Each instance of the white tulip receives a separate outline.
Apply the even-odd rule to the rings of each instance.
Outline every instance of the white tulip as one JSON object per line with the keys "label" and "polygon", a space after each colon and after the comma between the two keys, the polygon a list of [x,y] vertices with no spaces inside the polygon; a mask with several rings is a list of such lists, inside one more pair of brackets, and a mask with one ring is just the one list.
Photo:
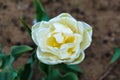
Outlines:
{"label": "white tulip", "polygon": [[90,46],[92,39],[92,28],[88,24],[84,22],[78,21],[71,16],[71,15],[67,13],[63,13],[48,21],[43,21],[39,22],[34,25],[33,24],[32,31],[32,38],[35,43],[38,47],[37,46],[37,51],[36,51],[38,59],[42,62],[46,64],[52,65],[61,63],[70,64],[77,64],[83,61],[83,60],[85,56],[84,52],[86,48],[88,48]]}

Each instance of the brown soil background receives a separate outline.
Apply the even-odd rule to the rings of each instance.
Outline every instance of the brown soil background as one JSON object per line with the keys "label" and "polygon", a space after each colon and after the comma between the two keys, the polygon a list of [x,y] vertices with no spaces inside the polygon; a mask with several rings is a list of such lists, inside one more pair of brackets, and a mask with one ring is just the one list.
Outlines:
{"label": "brown soil background", "polygon": [[[120,62],[119,64],[120,58],[115,64],[111,65],[109,63],[114,53],[114,48],[119,47],[120,47],[120,0],[41,0],[41,2],[44,6],[47,13],[48,13],[51,18],[54,17],[63,12],[68,12],[78,20],[87,22],[88,23],[92,26],[94,31],[92,44],[86,51],[86,57],[85,59],[80,65],[84,72],[84,73],[80,78],[80,80],[120,80]],[[3,52],[8,53],[13,45],[28,45],[32,46],[32,41],[20,22],[19,19],[20,16],[23,16],[28,24],[32,27],[34,17],[35,9],[33,4],[33,0],[0,0],[0,42],[3,46]],[[28,56],[29,55],[26,55],[22,57],[15,63],[15,67],[20,65],[24,63],[23,62],[27,60]],[[37,78],[34,78],[34,80],[37,80]],[[39,76],[41,75],[36,75]]]}

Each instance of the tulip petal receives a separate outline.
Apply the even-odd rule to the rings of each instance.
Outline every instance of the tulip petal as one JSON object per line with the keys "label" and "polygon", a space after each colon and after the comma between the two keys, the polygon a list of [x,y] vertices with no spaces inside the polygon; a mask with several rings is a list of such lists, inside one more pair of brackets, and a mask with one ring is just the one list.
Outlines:
{"label": "tulip petal", "polygon": [[38,29],[39,31],[39,27],[40,23],[41,22],[37,23],[36,24],[32,26],[32,38],[36,45],[38,44],[36,38],[38,37],[36,36]]}
{"label": "tulip petal", "polygon": [[71,15],[67,13],[63,13],[54,18],[49,21],[49,22],[53,24],[54,23],[59,23],[64,25],[69,28],[74,32],[78,31],[77,30],[77,23],[76,19],[71,16]]}
{"label": "tulip petal", "polygon": [[78,58],[76,58],[73,62],[69,63],[66,64],[71,64],[72,65],[77,64],[83,61],[85,57],[85,53],[83,52],[81,52]]}
{"label": "tulip petal", "polygon": [[47,52],[42,52],[38,47],[37,50],[37,56],[40,61],[46,64],[51,64],[49,65],[57,64],[62,62],[58,57],[52,54]]}
{"label": "tulip petal", "polygon": [[[80,22],[78,22],[79,28],[79,32],[82,33],[83,39],[80,45],[80,47],[83,51],[84,50],[90,46],[92,39],[92,29],[87,23],[83,22],[78,21]],[[83,28],[82,29],[82,27],[83,27]]]}
{"label": "tulip petal", "polygon": [[[87,31],[90,36],[92,36],[92,27],[86,23],[84,22],[78,21],[79,31],[79,32],[83,32],[85,30]],[[83,30],[83,29],[84,29],[84,30]]]}
{"label": "tulip petal", "polygon": [[55,23],[53,24],[55,28],[55,32],[59,32],[68,33],[73,33],[71,29],[65,25],[63,24],[57,23]]}
{"label": "tulip petal", "polygon": [[90,46],[92,40],[88,32],[86,30],[83,35],[83,39],[81,43],[80,42],[80,46],[81,50],[84,50]]}

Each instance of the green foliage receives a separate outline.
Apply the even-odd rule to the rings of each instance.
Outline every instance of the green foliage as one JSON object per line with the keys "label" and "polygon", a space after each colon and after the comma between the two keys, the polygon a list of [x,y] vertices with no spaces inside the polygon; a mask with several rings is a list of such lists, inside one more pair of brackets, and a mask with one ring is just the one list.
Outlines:
{"label": "green foliage", "polygon": [[1,67],[3,63],[2,59],[0,59],[0,67]]}
{"label": "green foliage", "polygon": [[46,75],[48,75],[51,70],[51,66],[49,65],[47,65],[41,62],[39,62],[39,67],[40,71],[41,71]]}
{"label": "green foliage", "polygon": [[71,72],[67,73],[66,76],[65,74],[61,80],[78,80],[78,78],[75,73]]}
{"label": "green foliage", "polygon": [[39,22],[43,20],[44,21],[48,21],[49,19],[49,18],[42,5],[38,0],[34,0],[34,4],[36,9],[35,17],[38,23]]}
{"label": "green foliage", "polygon": [[48,74],[48,75],[41,79],[39,80],[78,80],[78,79],[75,73],[71,72],[66,73],[65,75],[61,75],[59,71],[60,70],[54,69]]}
{"label": "green foliage", "polygon": [[44,77],[44,80],[59,80],[60,76],[59,75],[59,71],[57,70],[52,70],[48,75]]}
{"label": "green foliage", "polygon": [[[41,80],[43,79],[43,80],[55,80],[55,79],[53,79],[51,78],[53,76],[55,78],[55,76],[53,76],[54,75],[54,73],[57,74],[58,73],[58,70],[67,75],[66,76],[64,75],[65,76],[64,78],[66,79],[62,79],[63,76],[62,77],[60,75],[56,77],[59,78],[59,79],[56,79],[56,80],[59,80],[60,79],[60,80],[77,80],[76,76],[77,77],[77,75],[80,75],[82,72],[80,68],[79,65],[67,65],[68,64],[46,65],[46,64],[39,62],[39,69],[40,69],[40,71],[42,71],[45,74],[46,78],[44,78],[44,79],[43,78]],[[68,73],[69,73],[69,75],[72,75],[72,77],[71,76],[68,77]],[[54,70],[57,70],[57,71],[54,72]],[[76,79],[73,79],[73,78],[76,78]],[[76,74],[78,74],[76,75]],[[69,78],[67,79],[67,78]],[[56,73],[55,72],[56,72]],[[60,73],[60,72],[59,72]],[[60,77],[61,77],[61,78]],[[50,78],[50,79],[49,79]]]}
{"label": "green foliage", "polygon": [[22,46],[13,46],[11,52],[10,52],[12,56],[16,59],[21,55],[24,53],[32,50],[32,48],[28,46],[24,45]]}
{"label": "green foliage", "polygon": [[64,72],[73,72],[79,75],[80,74],[82,73],[82,70],[81,70],[79,65],[71,65],[63,64],[59,64],[55,66],[57,67],[57,68]]}
{"label": "green foliage", "polygon": [[10,55],[7,55],[2,53],[1,55],[0,53],[0,58],[1,62],[0,65],[1,63],[0,68],[4,69],[6,66],[10,65]]}
{"label": "green foliage", "polygon": [[19,69],[18,71],[18,75],[20,79],[21,80],[31,80],[33,72],[33,66],[34,68],[33,63],[28,63],[26,64]]}
{"label": "green foliage", "polygon": [[19,80],[17,78],[17,73],[15,71],[11,70],[9,71],[4,71],[0,72],[0,80],[17,80],[15,79]]}
{"label": "green foliage", "polygon": [[[76,73],[77,74],[79,75],[81,72],[79,65],[73,65],[59,64],[54,66],[52,65],[47,65],[43,63],[39,62],[39,68],[43,73],[44,71],[45,77],[40,79],[41,80],[78,80]],[[63,74],[63,71],[65,75],[61,75],[59,71],[62,71]]]}
{"label": "green foliage", "polygon": [[0,54],[2,54],[2,45],[0,43]]}
{"label": "green foliage", "polygon": [[67,65],[68,69],[69,67],[70,69],[75,71],[79,73],[82,73],[82,71],[79,65],[77,64],[75,65]]}
{"label": "green foliage", "polygon": [[31,30],[27,24],[23,19],[24,18],[20,17],[20,20],[23,25],[23,26],[30,36],[31,36]]}
{"label": "green foliage", "polygon": [[20,80],[31,80],[33,74],[33,70],[36,58],[35,59],[36,56],[34,51],[31,57],[32,58],[29,58],[28,62],[23,66],[19,68],[18,73],[18,77],[19,75]]}
{"label": "green foliage", "polygon": [[[20,73],[16,73],[18,72],[12,67],[13,63],[18,57],[24,53],[32,50],[32,48],[28,46],[24,46],[26,45],[22,46],[13,46],[11,50],[9,55],[7,55],[3,53],[1,47],[0,48],[0,68],[2,71],[0,73],[0,80],[31,80],[29,79],[21,79],[21,76],[17,75]],[[26,70],[31,66],[28,66],[24,68],[26,68]],[[31,68],[30,70],[32,70]]]}
{"label": "green foliage", "polygon": [[120,48],[116,48],[113,56],[110,62],[111,64],[115,62],[120,56]]}

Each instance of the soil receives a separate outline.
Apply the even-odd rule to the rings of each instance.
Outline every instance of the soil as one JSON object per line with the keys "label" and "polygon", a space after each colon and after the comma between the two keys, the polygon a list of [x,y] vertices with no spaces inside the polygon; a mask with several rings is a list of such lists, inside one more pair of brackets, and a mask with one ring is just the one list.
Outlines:
{"label": "soil", "polygon": [[[114,53],[114,49],[117,47],[120,47],[120,0],[41,0],[42,5],[43,4],[46,11],[49,15],[51,18],[56,16],[61,13],[64,12],[70,13],[73,16],[78,20],[80,21],[84,21],[88,23],[92,26],[94,31],[93,36],[93,40],[92,44],[86,51],[86,57],[85,59],[80,65],[84,72],[84,73],[80,78],[80,80],[120,80],[120,62],[119,64],[120,59],[114,64],[110,65],[110,61]],[[8,53],[9,53],[10,49],[13,45],[28,45],[32,46],[33,43],[31,39],[25,30],[20,22],[19,17],[22,16],[30,26],[32,26],[35,12],[35,9],[33,4],[33,0],[0,0],[0,42],[3,46],[3,52]],[[26,61],[29,55],[24,55],[16,63],[15,66],[19,66],[19,65],[23,64],[24,61]],[[37,77],[36,79],[33,80],[37,80]]]}

